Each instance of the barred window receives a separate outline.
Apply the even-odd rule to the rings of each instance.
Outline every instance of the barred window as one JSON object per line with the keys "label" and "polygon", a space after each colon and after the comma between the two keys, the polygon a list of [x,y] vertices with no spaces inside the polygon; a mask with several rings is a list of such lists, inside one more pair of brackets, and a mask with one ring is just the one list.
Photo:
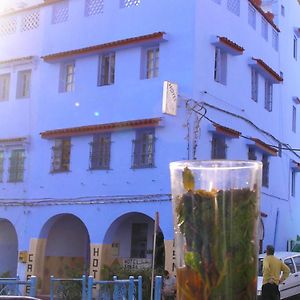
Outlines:
{"label": "barred window", "polygon": [[293,106],[292,109],[292,131],[295,132],[296,132],[297,116],[297,111],[295,106]]}
{"label": "barred window", "polygon": [[211,144],[212,144],[211,153],[211,159],[226,159],[227,153],[227,148],[225,136],[213,134]]}
{"label": "barred window", "polygon": [[154,167],[154,162],[155,142],[156,138],[155,137],[155,129],[153,128],[149,128],[147,129],[140,129],[136,131],[136,138],[133,142],[133,159],[132,168],[147,168]]}
{"label": "barred window", "polygon": [[228,10],[235,14],[235,15],[239,16],[240,14],[240,0],[227,0],[227,6]]}
{"label": "barred window", "polygon": [[31,70],[21,70],[23,71],[19,71],[17,77],[17,92],[16,97],[19,98],[26,98],[30,97],[31,76]]}
{"label": "barred window", "polygon": [[103,13],[104,4],[104,0],[85,0],[85,15],[87,16],[96,15],[102,13]]}
{"label": "barred window", "polygon": [[109,133],[105,133],[101,134],[95,134],[93,137],[93,141],[89,144],[91,145],[90,152],[90,169],[93,170],[105,169],[109,169],[110,165],[110,156],[111,138],[111,134]]}
{"label": "barred window", "polygon": [[60,69],[60,82],[59,91],[62,92],[70,92],[74,91],[75,85],[75,62],[73,61],[69,62],[65,62],[61,64]]}
{"label": "barred window", "polygon": [[270,112],[272,111],[273,97],[273,87],[272,83],[268,80],[266,78],[265,83],[265,106],[264,106],[266,110]]}
{"label": "barred window", "polygon": [[54,3],[52,7],[52,24],[56,24],[65,22],[68,20],[69,16],[69,5],[68,0],[65,0],[65,1]]}
{"label": "barred window", "polygon": [[296,172],[293,170],[292,169],[291,176],[291,196],[295,197],[296,185]]}
{"label": "barred window", "polygon": [[257,160],[257,157],[255,152],[255,148],[253,147],[249,147],[248,150],[248,159],[251,160]]}
{"label": "barred window", "polygon": [[10,159],[9,174],[9,182],[22,182],[24,178],[24,168],[25,154],[25,150],[23,149],[16,149],[11,151]]}
{"label": "barred window", "polygon": [[159,47],[157,46],[153,47],[146,50],[146,75],[145,77],[149,79],[152,78],[153,78],[158,76],[159,66]]}
{"label": "barred window", "polygon": [[256,9],[250,4],[249,3],[248,10],[248,24],[254,29],[256,29]]}
{"label": "barred window", "polygon": [[0,151],[0,182],[3,182],[3,178],[4,166],[4,151]]}
{"label": "barred window", "polygon": [[4,101],[9,99],[9,95],[10,79],[10,74],[1,74],[0,77],[0,101]]}
{"label": "barred window", "polygon": [[269,165],[268,156],[267,154],[263,154],[262,157],[262,186],[267,187],[269,186]]}
{"label": "barred window", "polygon": [[251,97],[256,103],[258,100],[258,73],[253,67],[251,70]]}
{"label": "barred window", "polygon": [[102,55],[99,60],[99,64],[98,81],[98,86],[109,85],[114,84],[115,72],[115,52],[110,52],[112,53],[107,53]]}
{"label": "barred window", "polygon": [[123,8],[135,6],[139,6],[141,4],[141,0],[120,0],[120,7]]}
{"label": "barred window", "polygon": [[277,31],[273,29],[272,32],[272,47],[277,51],[278,51],[279,43],[279,35]]}
{"label": "barred window", "polygon": [[55,142],[54,146],[52,148],[52,166],[51,171],[52,173],[61,172],[68,172],[70,169],[70,157],[71,145],[70,138],[63,138],[59,139],[56,139]]}
{"label": "barred window", "polygon": [[262,37],[267,41],[268,39],[268,24],[264,17],[262,17],[261,30]]}

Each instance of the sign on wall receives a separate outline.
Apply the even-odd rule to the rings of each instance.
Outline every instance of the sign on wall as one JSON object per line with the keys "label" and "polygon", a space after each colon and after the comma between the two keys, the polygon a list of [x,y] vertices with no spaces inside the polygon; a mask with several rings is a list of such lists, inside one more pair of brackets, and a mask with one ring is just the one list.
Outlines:
{"label": "sign on wall", "polygon": [[172,83],[168,81],[164,81],[163,86],[163,95],[162,108],[162,112],[171,115],[176,115],[177,108],[178,90],[178,86],[176,83]]}

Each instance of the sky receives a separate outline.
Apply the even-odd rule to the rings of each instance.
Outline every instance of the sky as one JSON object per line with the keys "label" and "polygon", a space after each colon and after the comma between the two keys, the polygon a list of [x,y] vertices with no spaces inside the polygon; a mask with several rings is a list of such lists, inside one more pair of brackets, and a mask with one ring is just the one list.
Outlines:
{"label": "sky", "polygon": [[12,10],[12,9],[16,9],[32,5],[42,2],[44,2],[41,0],[0,0],[0,12]]}

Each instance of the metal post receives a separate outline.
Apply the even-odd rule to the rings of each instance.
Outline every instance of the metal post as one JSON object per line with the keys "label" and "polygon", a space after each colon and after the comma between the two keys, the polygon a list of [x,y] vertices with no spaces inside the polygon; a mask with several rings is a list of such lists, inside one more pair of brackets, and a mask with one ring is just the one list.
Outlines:
{"label": "metal post", "polygon": [[142,276],[138,276],[138,300],[142,300]]}
{"label": "metal post", "polygon": [[160,276],[156,276],[155,279],[155,296],[154,300],[160,300],[161,298],[161,291],[162,281],[162,277]]}
{"label": "metal post", "polygon": [[[114,283],[113,286],[113,300],[116,299],[118,299],[118,295],[119,285],[116,283]],[[113,277],[113,281],[117,281],[117,277],[115,274]]]}
{"label": "metal post", "polygon": [[159,225],[159,213],[157,212],[155,213],[154,230],[153,244],[152,261],[152,266],[151,283],[151,295],[150,300],[153,300],[153,294],[154,282],[155,260],[156,244],[156,240],[157,232]]}
{"label": "metal post", "polygon": [[52,274],[50,277],[50,300],[54,300],[54,277]]}
{"label": "metal post", "polygon": [[87,297],[86,292],[86,276],[84,275],[82,275],[82,300],[86,300],[86,295]]}
{"label": "metal post", "polygon": [[37,280],[36,276],[31,276],[30,279],[30,291],[29,296],[34,297],[36,296],[36,292]]}
{"label": "metal post", "polygon": [[128,300],[133,300],[134,298],[134,278],[135,277],[131,276],[129,278],[129,283],[128,296]]}
{"label": "metal post", "polygon": [[15,286],[15,292],[14,292],[16,296],[20,295],[19,290],[19,283],[20,279],[18,274],[16,277]]}
{"label": "metal post", "polygon": [[89,276],[88,279],[88,285],[87,296],[87,300],[92,300],[92,296],[93,284],[93,276]]}

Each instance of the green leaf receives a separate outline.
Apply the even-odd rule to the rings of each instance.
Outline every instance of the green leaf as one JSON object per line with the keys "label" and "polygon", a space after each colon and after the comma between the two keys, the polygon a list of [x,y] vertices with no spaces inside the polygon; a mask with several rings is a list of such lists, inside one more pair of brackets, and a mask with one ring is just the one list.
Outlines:
{"label": "green leaf", "polygon": [[192,190],[194,190],[195,184],[194,176],[193,175],[191,171],[188,167],[185,167],[182,174],[183,176],[183,183],[184,187],[187,191]]}

